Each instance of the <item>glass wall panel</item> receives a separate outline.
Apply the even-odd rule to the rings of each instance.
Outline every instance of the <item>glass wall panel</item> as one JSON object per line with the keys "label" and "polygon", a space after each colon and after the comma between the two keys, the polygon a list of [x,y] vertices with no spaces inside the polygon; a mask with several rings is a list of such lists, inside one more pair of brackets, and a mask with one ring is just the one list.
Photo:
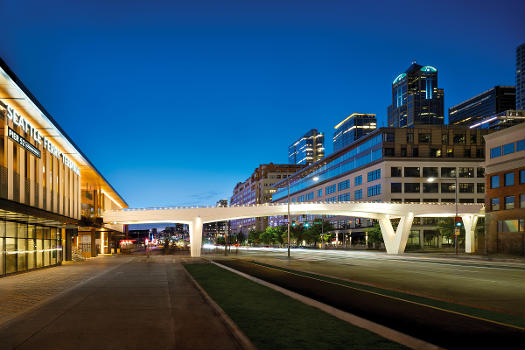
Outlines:
{"label": "glass wall panel", "polygon": [[34,269],[36,267],[35,264],[35,240],[33,239],[28,239],[27,242],[27,252],[28,250],[27,257],[27,266],[28,270]]}
{"label": "glass wall panel", "polygon": [[27,238],[27,224],[16,223],[17,231],[17,238]]}
{"label": "glass wall panel", "polygon": [[5,266],[4,262],[5,258],[5,249],[4,238],[0,238],[0,275],[6,274],[5,273]]}
{"label": "glass wall panel", "polygon": [[46,239],[42,242],[44,242],[43,251],[44,249],[44,266],[46,266],[50,265],[50,256],[51,258],[50,249],[50,240],[48,239]]}
{"label": "glass wall panel", "polygon": [[6,224],[6,237],[13,237],[13,238],[17,237],[17,223],[7,221]]}
{"label": "glass wall panel", "polygon": [[[41,239],[36,239],[36,264],[37,268],[39,267],[43,267],[43,240]],[[37,231],[38,233],[38,228]]]}
{"label": "glass wall panel", "polygon": [[16,239],[14,238],[7,238],[5,239],[6,251],[6,273],[12,273],[16,272],[17,268],[17,260]]}
{"label": "glass wall panel", "polygon": [[51,250],[52,248],[51,255],[51,264],[56,264],[57,262],[57,249],[56,251],[57,245],[57,241],[55,240],[51,240]]}
{"label": "glass wall panel", "polygon": [[18,240],[18,244],[17,251],[18,252],[17,263],[18,268],[17,269],[18,272],[22,272],[27,270],[27,252],[26,254],[27,246],[27,239],[23,238],[19,238]]}

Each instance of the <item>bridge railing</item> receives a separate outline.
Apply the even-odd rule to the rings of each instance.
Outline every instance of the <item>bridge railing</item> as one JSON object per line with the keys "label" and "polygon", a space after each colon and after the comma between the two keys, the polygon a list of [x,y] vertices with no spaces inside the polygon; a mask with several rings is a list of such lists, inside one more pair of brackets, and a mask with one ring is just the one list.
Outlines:
{"label": "bridge railing", "polygon": [[[172,206],[156,207],[134,208],[124,208],[123,211],[135,211],[158,210],[171,210],[175,209],[179,210],[190,209],[215,208],[215,209],[222,208],[254,207],[269,206],[279,206],[286,205],[286,202],[278,202],[276,203],[253,204],[245,205],[239,205],[235,204],[224,207],[211,205],[185,206]],[[371,204],[385,203],[386,204],[419,204],[441,206],[446,206],[455,205],[455,203],[445,202],[406,203],[379,201],[316,201],[314,202],[296,202],[290,203],[290,205],[307,204],[332,204],[336,205],[356,203]],[[480,205],[484,206],[484,203],[459,203],[461,206]],[[115,211],[121,211],[119,210],[108,210],[108,212]]]}

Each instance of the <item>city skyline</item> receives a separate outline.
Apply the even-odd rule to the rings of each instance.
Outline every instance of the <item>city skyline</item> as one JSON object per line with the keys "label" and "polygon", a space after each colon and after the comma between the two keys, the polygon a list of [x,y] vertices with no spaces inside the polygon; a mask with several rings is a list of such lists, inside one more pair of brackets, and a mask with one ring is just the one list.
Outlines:
{"label": "city skyline", "polygon": [[[376,113],[379,127],[386,125],[386,108],[390,103],[392,80],[409,66],[412,60],[437,67],[440,76],[439,83],[445,94],[445,109],[495,86],[515,84],[515,48],[525,40],[522,24],[523,3],[516,1],[505,7],[483,3],[478,10],[465,4],[427,4],[405,3],[406,16],[422,11],[436,11],[443,22],[421,34],[410,29],[426,22],[416,18],[410,27],[399,22],[395,14],[402,11],[385,2],[390,10],[364,21],[351,11],[370,11],[369,5],[334,4],[334,8],[317,13],[315,4],[307,3],[299,10],[290,4],[246,5],[231,2],[222,9],[209,2],[205,10],[196,6],[157,2],[148,7],[122,8],[123,15],[115,22],[101,11],[102,4],[66,5],[43,17],[37,2],[28,5],[20,18],[21,7],[13,2],[3,5],[10,15],[4,24],[9,34],[0,54],[50,113],[57,120],[108,178],[131,206],[214,204],[218,199],[229,198],[236,183],[243,181],[262,163],[287,163],[287,147],[293,140],[288,136],[302,133],[307,126],[331,136],[334,124],[353,113]],[[388,25],[399,25],[397,33],[383,34]],[[437,36],[443,39],[431,45],[421,40]],[[210,36],[215,24],[231,21]],[[489,26],[499,18],[505,20],[506,26]],[[102,132],[90,128],[91,123],[105,125]],[[400,43],[396,39],[410,35],[414,38]],[[275,22],[275,28],[268,29],[267,20]],[[357,48],[366,54],[356,57]],[[327,155],[333,151],[327,142]],[[41,64],[33,65],[36,56]],[[134,164],[138,156],[142,164]],[[238,103],[225,104],[227,99]],[[116,2],[107,6],[118,7]]]}

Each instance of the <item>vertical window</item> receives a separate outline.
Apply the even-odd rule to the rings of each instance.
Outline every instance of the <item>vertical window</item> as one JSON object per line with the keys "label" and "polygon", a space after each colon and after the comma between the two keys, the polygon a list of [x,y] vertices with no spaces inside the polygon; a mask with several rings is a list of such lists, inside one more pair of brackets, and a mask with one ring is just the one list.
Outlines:
{"label": "vertical window", "polygon": [[355,177],[354,183],[355,181],[355,186],[361,185],[362,183],[362,175],[358,175],[360,176]]}
{"label": "vertical window", "polygon": [[495,176],[491,176],[491,187],[492,189],[497,188],[499,188],[499,176],[497,175],[493,175]]}
{"label": "vertical window", "polygon": [[510,186],[514,185],[514,173],[506,173],[504,177],[504,186]]}
{"label": "vertical window", "polygon": [[525,138],[524,140],[520,140],[516,142],[516,152],[525,150]]}
{"label": "vertical window", "polygon": [[496,211],[500,209],[499,202],[499,198],[492,198],[491,201],[491,209],[492,211]]}
{"label": "vertical window", "polygon": [[525,169],[521,169],[523,170],[520,170],[520,184],[525,184]]}
{"label": "vertical window", "polygon": [[317,198],[322,197],[323,193],[323,190],[321,189],[320,188],[317,192],[317,197],[319,197]]}
{"label": "vertical window", "polygon": [[356,191],[355,192],[355,200],[359,200],[362,199],[362,191],[361,189]]}
{"label": "vertical window", "polygon": [[525,194],[520,194],[520,208],[525,208]]}

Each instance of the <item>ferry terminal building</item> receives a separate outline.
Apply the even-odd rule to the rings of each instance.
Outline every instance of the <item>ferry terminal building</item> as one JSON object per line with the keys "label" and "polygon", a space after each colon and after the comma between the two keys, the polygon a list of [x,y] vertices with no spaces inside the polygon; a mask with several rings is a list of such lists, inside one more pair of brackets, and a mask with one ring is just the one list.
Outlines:
{"label": "ferry terminal building", "polygon": [[0,60],[0,276],[29,271],[49,266],[60,265],[62,261],[81,256],[87,258],[116,251],[119,239],[124,238],[126,226],[103,224],[101,216],[103,210],[126,208],[127,204],[124,200],[17,77],[4,61]]}

